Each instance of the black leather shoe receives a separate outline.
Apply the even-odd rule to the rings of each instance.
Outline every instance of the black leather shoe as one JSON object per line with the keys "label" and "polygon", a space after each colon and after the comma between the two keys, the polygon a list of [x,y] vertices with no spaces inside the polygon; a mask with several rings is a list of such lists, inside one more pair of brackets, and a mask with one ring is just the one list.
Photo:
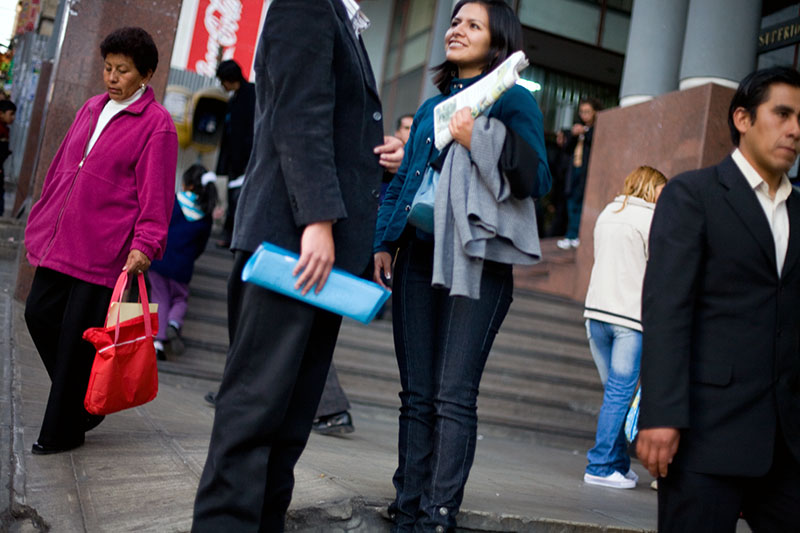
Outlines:
{"label": "black leather shoe", "polygon": [[32,446],[31,453],[37,455],[44,455],[55,454],[65,452],[79,447],[83,445],[84,441],[82,440],[74,444],[63,446],[52,446],[39,444],[37,440]]}
{"label": "black leather shoe", "polygon": [[354,432],[354,428],[351,417],[348,411],[345,411],[335,414],[317,418],[313,421],[312,430],[323,435],[340,435]]}
{"label": "black leather shoe", "polygon": [[204,396],[204,400],[213,407],[215,407],[216,403],[216,399],[217,393],[213,392],[214,391],[210,391]]}
{"label": "black leather shoe", "polygon": [[87,432],[95,428],[105,419],[105,415],[96,415],[89,413],[87,413],[84,423],[84,432]]}

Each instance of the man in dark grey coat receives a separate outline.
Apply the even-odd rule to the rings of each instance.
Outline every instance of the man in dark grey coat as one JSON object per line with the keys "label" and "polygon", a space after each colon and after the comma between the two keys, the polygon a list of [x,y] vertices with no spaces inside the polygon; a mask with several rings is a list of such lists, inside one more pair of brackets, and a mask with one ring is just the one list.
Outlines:
{"label": "man in dark grey coat", "polygon": [[254,145],[236,215],[232,246],[236,258],[229,284],[229,312],[232,341],[216,403],[216,411],[207,461],[200,481],[194,509],[193,531],[282,531],[294,484],[293,469],[305,446],[330,365],[342,317],[250,284],[242,284],[240,276],[245,262],[263,240],[301,254],[295,273],[299,289],[320,290],[334,265],[356,274],[364,274],[370,260],[382,167],[399,165],[403,145],[397,140],[384,143],[381,107],[369,61],[358,33],[368,22],[353,0],[274,0],[269,7],[256,55],[256,113]]}

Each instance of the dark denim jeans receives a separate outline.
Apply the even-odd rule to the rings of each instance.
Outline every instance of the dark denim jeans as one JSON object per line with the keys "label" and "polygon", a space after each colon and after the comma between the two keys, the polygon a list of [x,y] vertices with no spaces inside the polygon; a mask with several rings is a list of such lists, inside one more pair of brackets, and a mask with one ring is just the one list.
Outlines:
{"label": "dark denim jeans", "polygon": [[456,524],[455,517],[462,501],[464,489],[474,457],[477,432],[477,399],[480,380],[492,344],[512,301],[513,282],[511,266],[486,261],[482,275],[480,299],[474,300],[463,297],[450,297],[447,290],[431,288],[433,244],[413,239],[400,253],[394,270],[393,323],[395,345],[402,385],[399,427],[399,464],[393,479],[397,495],[389,510],[395,521],[394,531],[452,531]]}

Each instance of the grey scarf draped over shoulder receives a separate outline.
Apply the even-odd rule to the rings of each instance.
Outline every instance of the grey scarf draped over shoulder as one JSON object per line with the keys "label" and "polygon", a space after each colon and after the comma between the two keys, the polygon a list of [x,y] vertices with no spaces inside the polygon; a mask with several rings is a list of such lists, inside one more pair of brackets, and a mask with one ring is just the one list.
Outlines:
{"label": "grey scarf draped over shoulder", "polygon": [[531,197],[520,199],[511,196],[509,182],[499,171],[499,161],[506,134],[506,128],[499,120],[480,116],[475,121],[471,141],[471,151],[454,141],[444,162],[436,194],[434,209],[434,257],[432,287],[449,288],[451,296],[464,296],[474,299],[479,298],[481,277],[484,259],[509,264],[533,265],[541,260],[541,254],[534,203]]}

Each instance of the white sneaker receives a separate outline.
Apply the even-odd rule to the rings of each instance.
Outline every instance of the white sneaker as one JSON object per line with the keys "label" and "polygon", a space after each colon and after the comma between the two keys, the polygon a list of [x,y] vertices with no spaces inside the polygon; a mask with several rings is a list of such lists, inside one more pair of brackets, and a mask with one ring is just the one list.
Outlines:
{"label": "white sneaker", "polygon": [[557,247],[563,250],[567,250],[571,248],[571,239],[564,238],[557,241],[556,246],[557,244]]}
{"label": "white sneaker", "polygon": [[580,244],[580,240],[576,238],[577,239],[571,239],[570,238],[569,243],[572,248],[576,248],[579,247]]}
{"label": "white sneaker", "polygon": [[616,471],[608,476],[596,476],[586,473],[584,476],[584,482],[588,484],[620,489],[630,489],[636,487],[636,481],[627,478],[619,472]]}
{"label": "white sneaker", "polygon": [[627,479],[635,481],[633,482],[638,482],[639,478],[637,474],[631,469],[629,469],[627,473],[623,476]]}

